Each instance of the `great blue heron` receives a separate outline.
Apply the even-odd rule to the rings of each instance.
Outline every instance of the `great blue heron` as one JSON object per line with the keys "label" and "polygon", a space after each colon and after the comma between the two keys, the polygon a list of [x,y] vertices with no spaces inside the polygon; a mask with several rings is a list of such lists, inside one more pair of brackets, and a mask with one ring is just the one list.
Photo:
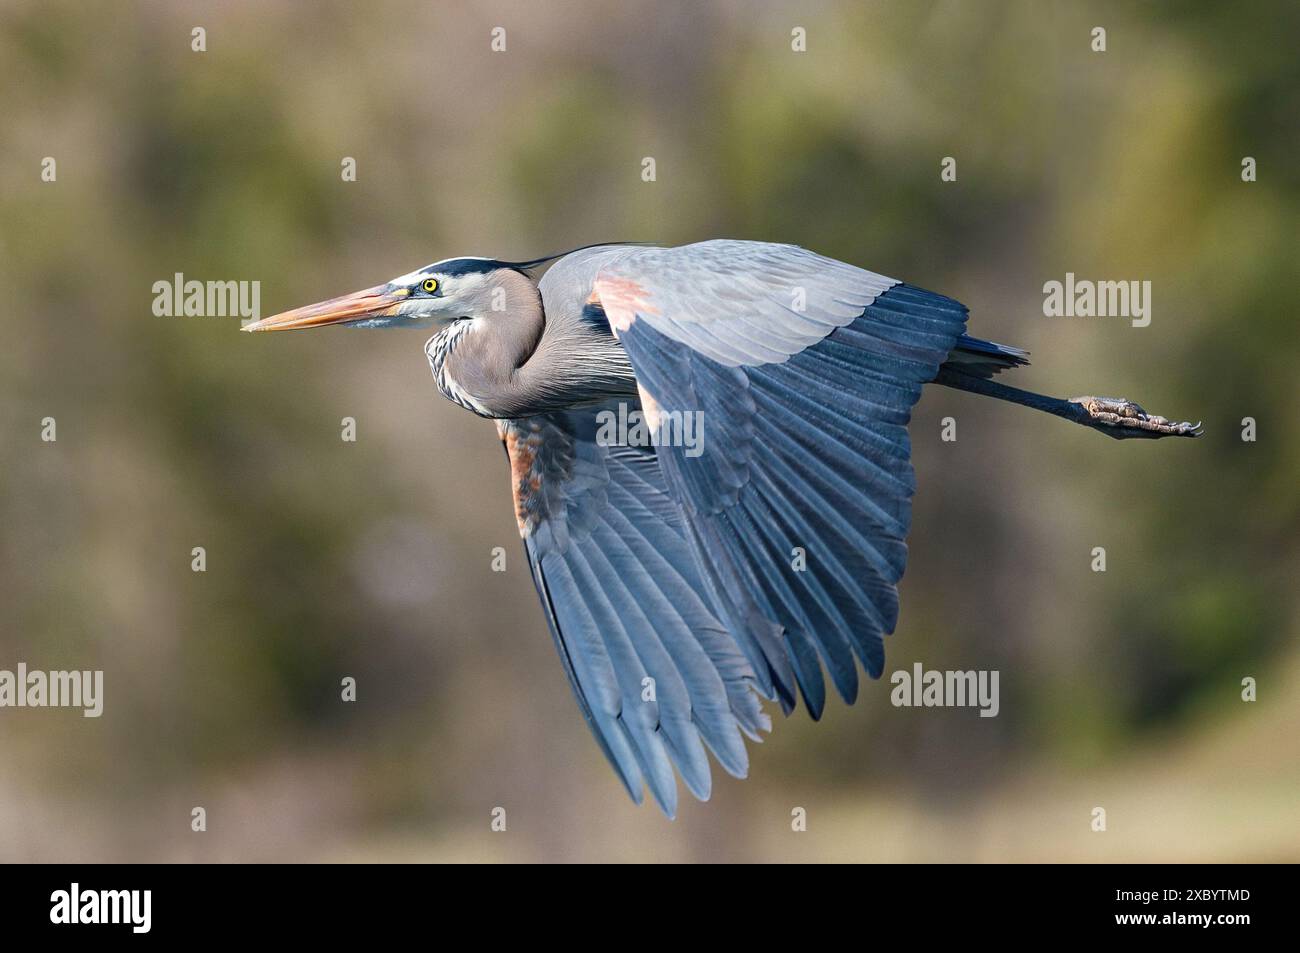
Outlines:
{"label": "great blue heron", "polygon": [[[967,309],[956,301],[790,245],[721,240],[670,248],[607,243],[524,263],[474,257],[446,259],[372,288],[274,316],[245,327],[248,332],[329,326],[437,328],[425,349],[440,391],[453,402],[495,421],[509,457],[516,515],[536,586],[570,684],[595,737],[633,799],[640,803],[644,782],[668,816],[676,812],[675,766],[689,790],[703,801],[712,789],[705,745],[727,772],[743,778],[749,766],[742,733],[758,742],[771,725],[758,696],[793,710],[798,692],[815,720],[826,703],[822,666],[850,705],[858,693],[857,659],[874,679],[884,668],[883,636],[895,629],[914,484],[907,423],[924,383],[934,382],[1034,408],[1119,438],[1199,435],[1199,425],[1167,421],[1122,398],[1051,398],[996,383],[994,373],[1028,363],[1025,351],[966,336]],[[642,422],[650,441],[610,438],[610,415]],[[702,421],[708,439],[689,447],[680,438],[688,421]]]}

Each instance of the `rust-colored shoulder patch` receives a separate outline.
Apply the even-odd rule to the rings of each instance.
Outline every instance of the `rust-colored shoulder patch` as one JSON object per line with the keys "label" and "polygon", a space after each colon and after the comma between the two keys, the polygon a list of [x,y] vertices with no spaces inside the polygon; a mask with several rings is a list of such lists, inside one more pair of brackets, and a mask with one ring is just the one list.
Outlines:
{"label": "rust-colored shoulder patch", "polygon": [[628,330],[635,320],[638,312],[659,315],[659,310],[650,303],[650,292],[633,279],[608,275],[601,273],[594,281],[589,303],[599,303],[605,312],[612,328],[616,332]]}
{"label": "rust-colored shoulder patch", "polygon": [[537,460],[542,439],[540,425],[535,422],[512,421],[508,423],[498,421],[498,431],[503,441],[510,461],[512,489],[516,518],[521,537],[527,538],[535,531],[538,521],[538,512],[541,502],[541,469]]}

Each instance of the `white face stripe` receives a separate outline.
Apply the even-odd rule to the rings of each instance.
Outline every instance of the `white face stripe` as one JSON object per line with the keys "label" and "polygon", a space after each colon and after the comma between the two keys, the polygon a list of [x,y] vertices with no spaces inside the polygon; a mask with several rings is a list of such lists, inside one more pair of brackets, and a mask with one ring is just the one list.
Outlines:
{"label": "white face stripe", "polygon": [[[495,260],[484,256],[458,256],[455,258],[442,260],[402,276],[392,279],[388,284],[399,285],[414,285],[430,274],[437,274],[441,267],[453,261],[463,260],[486,261]],[[456,277],[466,277],[464,276],[452,276]]]}
{"label": "white face stripe", "polygon": [[436,272],[417,272],[401,278],[394,279],[393,284],[400,286],[407,286],[417,290],[419,283],[431,276],[438,277],[440,295],[430,297],[417,295],[410,298],[406,305],[410,311],[421,311],[431,308],[438,310],[444,307],[458,307],[457,302],[465,303],[488,279],[487,273],[473,272],[456,275],[440,275]]}

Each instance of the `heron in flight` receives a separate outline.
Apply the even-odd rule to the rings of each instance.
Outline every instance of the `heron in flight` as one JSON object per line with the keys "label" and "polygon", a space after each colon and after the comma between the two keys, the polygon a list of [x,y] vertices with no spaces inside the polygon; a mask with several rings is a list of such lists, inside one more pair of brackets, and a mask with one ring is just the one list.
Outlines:
{"label": "heron in flight", "polygon": [[[967,308],[954,300],[791,245],[718,239],[674,248],[609,243],[522,263],[472,257],[446,259],[372,288],[266,318],[243,329],[265,331],[335,326],[437,329],[424,347],[438,388],[447,399],[495,423],[509,460],[516,518],[539,596],[568,680],[594,736],[632,798],[640,804],[645,786],[669,817],[677,811],[675,769],[694,796],[706,801],[712,786],[706,748],[736,778],[748,774],[745,736],[757,742],[771,726],[760,699],[775,700],[788,715],[801,695],[811,717],[820,718],[827,697],[822,668],[847,704],[857,699],[859,663],[873,679],[884,670],[883,637],[896,629],[914,482],[907,423],[924,384],[932,382],[1030,407],[1118,438],[1198,437],[1199,425],[1165,420],[1124,399],[1092,396],[1062,400],[1006,386],[993,375],[1028,363],[1026,351],[966,335]],[[604,425],[615,419],[641,422],[626,435]],[[680,438],[687,420],[702,425],[691,445]]]}

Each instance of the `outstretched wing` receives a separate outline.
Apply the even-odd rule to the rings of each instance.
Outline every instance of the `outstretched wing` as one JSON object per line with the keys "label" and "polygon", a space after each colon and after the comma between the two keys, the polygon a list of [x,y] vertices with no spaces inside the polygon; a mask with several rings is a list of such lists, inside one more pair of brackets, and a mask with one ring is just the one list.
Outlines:
{"label": "outstretched wing", "polygon": [[621,249],[599,273],[596,292],[615,331],[620,333],[637,315],[665,336],[726,367],[779,363],[825,338],[827,334],[856,320],[870,303],[899,282],[795,246],[746,241],[718,240],[673,248]]}
{"label": "outstretched wing", "polygon": [[668,496],[653,449],[610,445],[598,439],[602,409],[618,415],[616,402],[600,407],[497,422],[511,465],[517,519],[538,590],[566,673],[588,724],[634,800],[641,802],[644,781],[666,814],[676,813],[675,765],[692,794],[707,800],[712,786],[705,745],[729,773],[742,778],[749,767],[741,730],[755,739],[771,726],[754,691],[754,672],[730,635],[712,612],[687,541],[681,513]]}
{"label": "outstretched wing", "polygon": [[[631,358],[649,420],[657,419],[658,453],[668,491],[682,508],[714,610],[739,640],[764,692],[793,708],[796,683],[813,718],[819,717],[825,701],[822,663],[845,701],[855,701],[858,684],[855,656],[874,678],[883,671],[883,636],[894,631],[898,612],[897,584],[904,570],[914,482],[906,425],[923,383],[932,379],[964,328],[967,310],[957,302],[792,246],[717,240],[673,249],[626,249],[599,261],[592,292]],[[682,444],[688,415],[704,436],[702,454]]]}

